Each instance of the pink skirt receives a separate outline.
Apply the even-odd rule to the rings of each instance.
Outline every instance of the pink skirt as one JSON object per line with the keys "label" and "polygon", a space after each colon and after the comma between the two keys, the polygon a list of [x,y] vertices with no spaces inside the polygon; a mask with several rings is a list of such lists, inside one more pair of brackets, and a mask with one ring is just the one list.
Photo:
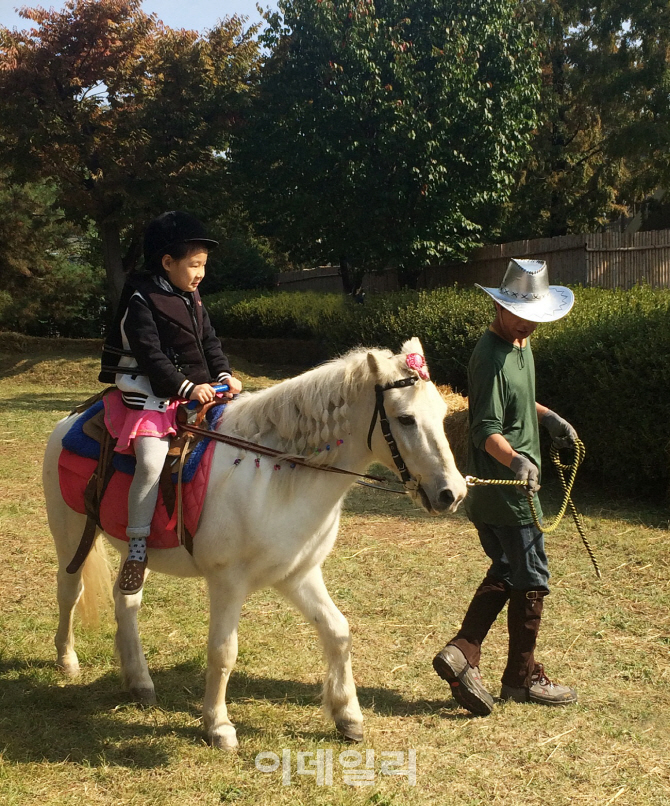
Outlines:
{"label": "pink skirt", "polygon": [[105,423],[112,436],[118,440],[114,451],[131,455],[135,452],[131,442],[138,436],[162,437],[177,433],[176,422],[176,409],[183,401],[179,399],[171,401],[165,412],[150,411],[131,409],[123,403],[121,391],[117,389],[104,396],[105,416]]}

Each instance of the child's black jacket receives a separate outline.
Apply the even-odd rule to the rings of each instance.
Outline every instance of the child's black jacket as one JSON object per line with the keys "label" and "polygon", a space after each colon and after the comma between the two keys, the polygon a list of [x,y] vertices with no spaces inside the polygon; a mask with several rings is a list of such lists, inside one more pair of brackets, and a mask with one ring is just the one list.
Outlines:
{"label": "child's black jacket", "polygon": [[121,330],[122,326],[138,368],[129,374],[146,375],[156,396],[161,398],[176,397],[188,398],[195,385],[218,379],[222,373],[230,373],[230,365],[222,349],[197,290],[191,293],[179,291],[162,278],[157,280],[151,275],[138,273],[130,276],[124,287],[114,323],[103,348],[102,365],[99,380],[105,383],[114,383],[120,357],[124,354]]}

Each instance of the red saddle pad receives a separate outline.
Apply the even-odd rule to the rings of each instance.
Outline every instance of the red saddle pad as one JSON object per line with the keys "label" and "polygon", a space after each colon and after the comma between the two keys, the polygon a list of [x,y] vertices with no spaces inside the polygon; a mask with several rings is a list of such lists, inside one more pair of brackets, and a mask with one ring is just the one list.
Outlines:
{"label": "red saddle pad", "polygon": [[[97,462],[63,449],[60,455],[58,464],[60,488],[66,504],[76,512],[85,513],[84,492],[89,479],[95,470]],[[104,494],[100,510],[100,519],[103,530],[111,536],[127,541],[126,531],[128,515],[127,510],[128,493],[132,477],[125,472],[115,471]],[[211,442],[207,447],[192,480],[182,486],[183,493],[184,523],[191,535],[195,535],[204,502],[215,442]],[[151,527],[151,534],[147,541],[148,548],[172,548],[180,545],[176,531],[176,510],[171,520],[163,503],[162,493],[160,491]]]}

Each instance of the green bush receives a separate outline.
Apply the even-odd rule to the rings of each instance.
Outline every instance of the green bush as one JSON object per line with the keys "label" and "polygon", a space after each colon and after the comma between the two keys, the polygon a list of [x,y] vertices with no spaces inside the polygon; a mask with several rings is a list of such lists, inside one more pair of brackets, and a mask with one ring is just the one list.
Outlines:
{"label": "green bush", "polygon": [[667,493],[669,477],[667,448],[670,438],[670,292],[638,287],[630,291],[593,289],[577,289],[576,306],[566,319],[542,328],[534,339],[538,397],[575,424],[587,448],[586,472],[596,480],[618,490],[660,498]]}
{"label": "green bush", "polygon": [[[574,423],[588,450],[582,473],[617,491],[661,497],[666,493],[670,476],[666,449],[670,441],[670,291],[641,286],[630,291],[575,288],[576,304],[571,314],[558,322],[540,326],[533,338],[537,378],[537,399]],[[227,293],[208,298],[207,303],[220,335],[236,336],[309,338],[319,340],[331,356],[360,344],[398,349],[404,339],[416,335],[422,340],[433,379],[467,394],[467,364],[473,348],[494,313],[490,299],[478,289],[448,289],[369,296],[363,306],[339,295],[291,293],[244,295]]]}
{"label": "green bush", "polygon": [[346,307],[347,302],[342,296],[331,294],[275,292],[235,292],[228,291],[208,296],[205,301],[211,320],[219,336],[239,338],[269,338],[320,339],[320,323],[328,317],[335,316]]}

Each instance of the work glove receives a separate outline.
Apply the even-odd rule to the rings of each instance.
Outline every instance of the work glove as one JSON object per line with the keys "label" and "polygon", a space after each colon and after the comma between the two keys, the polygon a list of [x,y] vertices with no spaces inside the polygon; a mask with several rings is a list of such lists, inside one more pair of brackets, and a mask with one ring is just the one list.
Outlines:
{"label": "work glove", "polygon": [[521,481],[525,482],[530,492],[536,493],[540,490],[539,477],[539,470],[537,466],[527,458],[520,454],[516,454],[513,458],[510,464],[510,469],[515,475],[515,479]]}
{"label": "work glove", "polygon": [[573,447],[578,436],[576,431],[573,426],[554,412],[549,409],[540,422],[548,431],[552,439],[554,445],[559,448],[566,448]]}

